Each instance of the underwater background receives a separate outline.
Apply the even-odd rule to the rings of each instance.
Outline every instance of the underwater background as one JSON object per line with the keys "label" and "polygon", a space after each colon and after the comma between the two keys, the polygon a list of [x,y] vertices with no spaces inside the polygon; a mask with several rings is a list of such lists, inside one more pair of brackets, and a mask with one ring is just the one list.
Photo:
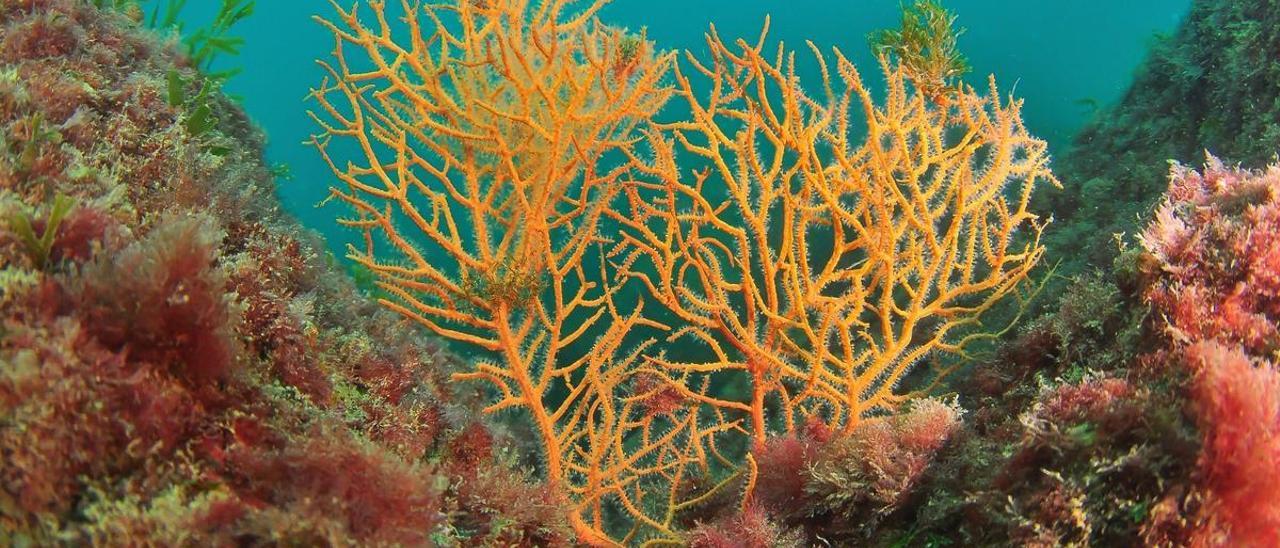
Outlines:
{"label": "underwater background", "polygon": [[[612,0],[597,14],[605,27],[562,25],[575,11],[548,16],[537,0],[458,0],[479,34],[487,54],[417,74],[443,103],[496,84],[495,104],[436,111],[391,92],[352,108],[401,132],[343,131],[346,100],[403,76],[394,69],[370,77],[354,36],[346,46],[355,71],[319,90],[335,42],[331,30],[377,25],[370,0],[5,0],[0,3],[0,546],[691,546],[695,548],[838,546],[1280,546],[1280,50],[1280,3],[1275,0],[725,2]],[[704,63],[755,37],[770,15],[769,53],[779,40],[796,52],[801,88],[748,53],[721,66],[751,67],[768,92],[818,97],[814,104],[721,95],[716,117],[693,119],[691,105],[718,101],[701,81],[669,100],[657,88],[678,80],[653,52],[687,50]],[[412,199],[351,183],[387,170],[414,182],[445,156],[500,208],[422,184]],[[851,83],[848,128],[840,107],[824,102],[806,40],[848,53],[870,93]],[[422,236],[447,207],[465,226],[454,242]],[[950,87],[952,16],[971,88]],[[376,244],[337,222],[363,204]],[[535,132],[539,115],[590,138],[550,139]],[[508,78],[523,55],[562,70]],[[182,28],[154,28],[149,12],[180,8]],[[321,147],[303,144],[320,132],[307,110],[331,124]],[[554,91],[532,99],[519,84],[533,77]],[[757,156],[797,171],[750,171]],[[879,71],[867,35],[878,35],[887,59]],[[721,131],[729,153],[698,145]],[[730,167],[699,179],[709,156]],[[360,23],[335,15],[358,4]],[[555,214],[529,205],[550,195]],[[436,132],[396,142],[432,122]],[[417,168],[401,169],[391,158],[416,158]],[[550,109],[576,97],[582,110]],[[724,43],[703,40],[713,22]],[[730,67],[714,76],[741,86]],[[350,141],[376,140],[363,155]],[[994,73],[999,97],[984,95]]]}
{"label": "underwater background", "polygon": [[[995,74],[1003,92],[1025,99],[1024,118],[1032,134],[1049,142],[1051,153],[1060,153],[1098,109],[1116,102],[1132,81],[1133,74],[1154,39],[1172,32],[1188,11],[1191,0],[1139,0],[1119,2],[1096,0],[1049,1],[959,0],[947,4],[965,30],[958,42],[973,68],[966,80],[981,88],[988,74]],[[314,60],[327,57],[333,47],[332,35],[311,18],[316,15],[329,16],[333,10],[323,1],[310,2],[259,2],[255,16],[238,25],[236,33],[246,39],[240,56],[220,58],[217,68],[236,67],[244,71],[227,83],[226,91],[241,98],[246,110],[268,135],[268,160],[288,164],[293,177],[278,186],[283,204],[307,226],[322,233],[335,254],[343,255],[354,234],[333,224],[333,212],[312,207],[326,197],[332,175],[312,148],[304,144],[317,129],[305,112],[314,106],[305,100],[306,93],[324,77]],[[770,40],[801,48],[807,39],[822,47],[838,47],[867,73],[870,87],[882,86],[868,38],[873,31],[894,26],[902,15],[898,0],[838,2],[818,0],[741,2],[664,0],[618,1],[610,3],[600,14],[606,23],[636,30],[644,27],[659,48],[705,52],[704,34],[713,22],[723,37],[755,39],[766,16],[771,18]],[[189,4],[182,19],[197,28],[212,19],[218,6],[214,1]],[[799,55],[810,79],[816,73],[806,50]]]}

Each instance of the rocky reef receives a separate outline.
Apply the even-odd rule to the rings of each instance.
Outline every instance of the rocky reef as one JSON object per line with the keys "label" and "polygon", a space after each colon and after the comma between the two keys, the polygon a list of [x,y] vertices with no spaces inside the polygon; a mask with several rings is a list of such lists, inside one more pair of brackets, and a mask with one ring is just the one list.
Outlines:
{"label": "rocky reef", "polygon": [[1053,233],[1045,236],[1050,255],[1063,259],[1063,273],[1078,274],[1092,268],[1107,268],[1117,251],[1114,234],[1134,235],[1159,199],[1170,160],[1192,165],[1201,161],[1206,150],[1229,163],[1239,163],[1257,170],[1271,161],[1280,147],[1280,68],[1274,53],[1280,49],[1280,6],[1266,0],[1197,0],[1175,34],[1155,38],[1147,58],[1135,75],[1135,80],[1118,104],[1099,110],[1093,121],[1080,132],[1055,167],[1065,184],[1065,192],[1043,194],[1041,211],[1052,211],[1057,219]]}
{"label": "rocky reef", "polygon": [[200,78],[173,40],[145,31],[124,14],[100,10],[78,0],[5,1],[0,15],[0,362],[0,545],[430,545],[446,538],[460,545],[553,544],[569,535],[559,513],[520,459],[504,449],[506,434],[476,421],[474,394],[445,382],[458,359],[372,303],[324,251],[324,245],[280,210],[259,134],[236,104],[214,93],[198,106],[172,96],[197,97]]}

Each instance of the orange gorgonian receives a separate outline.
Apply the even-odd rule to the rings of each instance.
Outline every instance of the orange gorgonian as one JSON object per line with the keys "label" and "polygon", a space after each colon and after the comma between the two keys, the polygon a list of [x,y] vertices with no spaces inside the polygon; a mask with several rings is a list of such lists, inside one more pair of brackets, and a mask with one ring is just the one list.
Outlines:
{"label": "orange gorgonian", "polygon": [[[364,247],[350,249],[350,257],[373,273],[390,297],[381,303],[444,337],[473,345],[491,353],[458,379],[489,382],[499,395],[487,412],[516,408],[528,414],[542,443],[546,478],[570,510],[569,520],[582,541],[594,544],[616,543],[605,522],[614,509],[631,516],[634,525],[624,538],[679,538],[673,517],[703,494],[679,492],[680,481],[691,470],[710,475],[710,459],[730,464],[715,446],[715,436],[738,427],[718,413],[701,413],[695,399],[676,399],[655,414],[646,394],[634,394],[645,344],[630,349],[623,341],[630,332],[666,328],[642,316],[642,306],[622,311],[604,274],[599,226],[629,167],[625,161],[610,167],[607,156],[618,152],[672,95],[662,82],[673,56],[656,52],[645,37],[603,25],[594,18],[603,0],[580,5],[571,1],[480,0],[449,5],[423,5],[405,0],[393,7],[379,0],[338,12],[336,22],[320,20],[335,36],[334,62],[322,63],[331,76],[311,96],[320,107],[312,115],[323,130],[313,142],[339,179],[331,196],[350,205],[355,214],[341,222],[364,233]],[[705,390],[674,382],[670,387],[688,395]],[[339,162],[353,153],[358,160]]]}
{"label": "orange gorgonian", "polygon": [[[1020,118],[1020,101],[1002,100],[992,79],[988,94],[961,88],[943,105],[910,86],[907,72],[890,58],[880,59],[888,90],[883,101],[875,101],[856,68],[836,49],[833,65],[810,43],[822,73],[823,93],[814,97],[801,86],[794,55],[780,44],[771,56],[763,49],[767,25],[758,42],[726,44],[713,29],[707,37],[710,59],[687,56],[687,67],[675,69],[678,93],[693,114],[688,120],[659,124],[648,130],[650,162],[631,152],[645,176],[627,189],[632,210],[619,218],[627,227],[625,269],[683,323],[668,339],[705,348],[705,359],[681,362],[656,360],[664,371],[705,374],[743,372],[751,378],[750,399],[709,398],[704,401],[720,408],[748,414],[757,443],[769,434],[769,406],[777,410],[777,424],[790,433],[802,416],[819,416],[849,429],[870,412],[894,409],[909,396],[930,390],[951,366],[940,365],[932,383],[910,393],[897,391],[907,373],[933,353],[963,356],[967,346],[993,334],[980,328],[979,317],[1003,298],[1017,293],[1044,251],[1038,240],[1044,224],[1027,207],[1036,185],[1057,182],[1048,167],[1047,144],[1029,135]],[[700,170],[684,169],[694,160],[710,167]]]}
{"label": "orange gorgonian", "polygon": [[[771,60],[760,43],[727,45],[712,31],[709,62],[692,57],[669,78],[676,56],[658,52],[644,36],[603,25],[595,18],[604,1],[473,0],[445,6],[371,0],[323,22],[336,36],[328,80],[312,93],[321,130],[313,142],[338,178],[331,195],[354,211],[340,222],[364,234],[349,256],[376,276],[387,306],[437,334],[488,352],[458,379],[492,384],[496,399],[487,412],[518,408],[531,420],[543,450],[545,475],[581,541],[592,545],[685,543],[678,516],[745,478],[748,492],[758,472],[749,454],[728,450],[724,437],[750,435],[759,441],[807,416],[850,427],[871,411],[891,409],[911,395],[896,389],[912,366],[935,352],[963,355],[966,345],[986,336],[976,319],[1003,297],[1016,293],[1043,251],[1038,242],[1042,225],[1026,206],[1036,184],[1050,180],[1044,143],[1027,135],[1016,102],[962,88],[944,105],[916,93],[893,61],[882,60],[889,90],[885,101],[875,102],[851,63],[835,52],[835,79],[821,54],[824,94],[811,97],[799,84],[793,55],[780,46]],[[691,112],[685,121],[653,122],[671,97],[679,96]],[[725,393],[722,374],[749,379],[747,398]],[[694,346],[708,359],[685,359]]]}

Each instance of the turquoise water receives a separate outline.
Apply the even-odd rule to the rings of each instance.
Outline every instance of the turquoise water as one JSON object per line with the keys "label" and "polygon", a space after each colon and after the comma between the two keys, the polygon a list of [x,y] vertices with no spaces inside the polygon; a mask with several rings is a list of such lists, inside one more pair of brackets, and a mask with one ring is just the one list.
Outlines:
{"label": "turquoise water", "polygon": [[[1031,130],[1059,152],[1097,106],[1116,101],[1128,85],[1133,69],[1140,63],[1151,40],[1160,33],[1171,32],[1190,7],[1190,0],[1023,0],[952,0],[943,3],[958,15],[958,25],[966,29],[959,44],[975,70],[968,79],[981,85],[987,74],[996,74],[1002,90],[1026,99],[1024,116]],[[307,116],[305,95],[323,76],[314,59],[327,58],[334,44],[327,31],[313,21],[311,16],[334,13],[327,1],[258,1],[256,14],[237,28],[247,42],[241,56],[222,60],[244,70],[228,84],[230,93],[241,96],[249,113],[269,135],[269,161],[289,164],[294,177],[278,186],[284,205],[305,223],[325,235],[336,250],[351,236],[332,222],[340,207],[318,210],[313,206],[324,197],[332,175],[313,150],[303,143],[316,128]],[[772,16],[771,38],[801,49],[806,38],[823,47],[838,46],[870,77],[875,67],[865,36],[876,29],[899,26],[900,8],[897,0],[832,1],[828,0],[759,0],[730,2],[722,0],[616,0],[602,12],[606,22],[631,28],[647,27],[649,37],[664,48],[704,49],[703,34],[713,21],[724,37],[756,37],[766,15]],[[211,16],[218,3],[209,1],[188,5],[189,24],[197,25]]]}

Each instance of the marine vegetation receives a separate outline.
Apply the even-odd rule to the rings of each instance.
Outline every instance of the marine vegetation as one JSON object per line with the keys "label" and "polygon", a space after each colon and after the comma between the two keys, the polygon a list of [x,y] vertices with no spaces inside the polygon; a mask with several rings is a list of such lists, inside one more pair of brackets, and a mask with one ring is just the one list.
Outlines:
{"label": "marine vegetation", "polygon": [[1114,234],[1136,234],[1157,205],[1170,159],[1186,164],[1198,163],[1206,150],[1228,162],[1259,168],[1272,160],[1280,142],[1280,71],[1271,52],[1280,51],[1280,6],[1264,0],[1195,0],[1177,32],[1156,38],[1145,62],[1138,68],[1133,84],[1118,103],[1100,110],[1062,155],[1058,170],[1068,188],[1066,192],[1039,195],[1036,211],[1053,211],[1059,224],[1045,239],[1052,255],[1063,260],[1062,273],[1075,275],[1092,267],[1105,267],[1117,253]]}
{"label": "marine vegetation", "polygon": [[[934,0],[905,5],[902,29],[878,35],[876,69],[865,74],[841,51],[807,43],[797,52],[761,33],[737,40],[712,27],[697,51],[667,51],[647,33],[607,25],[604,0],[327,3],[319,23],[334,39],[310,99],[319,167],[332,169],[328,204],[357,238],[344,262],[282,209],[259,130],[168,18],[184,1],[18,0],[0,3],[0,545],[211,546],[1082,546],[1280,546],[1280,171],[1265,106],[1274,103],[1276,60],[1255,54],[1280,14],[1271,1],[1199,0],[1179,37],[1160,43],[1114,118],[1086,129],[1067,171],[1051,172],[1047,146],[1023,126],[1021,103],[989,79],[961,81],[955,17]],[[1150,213],[1117,220],[1108,184],[1077,175],[1101,150],[1159,164],[1124,172],[1123,191],[1151,203]],[[1093,270],[1053,253],[1064,241],[1109,250]],[[1171,118],[1132,105],[1177,105]],[[1047,212],[1073,217],[1064,237]],[[1158,70],[1174,51],[1182,72]],[[1096,234],[1112,222],[1126,234]]]}
{"label": "marine vegetation", "polygon": [[[873,413],[893,410],[912,397],[929,393],[972,343],[996,336],[978,325],[980,316],[1004,297],[1017,294],[1040,257],[1042,223],[1026,209],[1034,187],[1053,179],[1043,143],[1026,133],[1016,101],[1002,101],[993,80],[987,93],[959,87],[944,105],[916,86],[905,61],[881,57],[889,96],[875,102],[856,68],[837,49],[830,60],[810,45],[823,70],[823,88],[816,96],[798,85],[793,52],[765,53],[767,26],[756,43],[727,43],[713,30],[707,36],[710,60],[687,55],[683,62],[594,19],[603,3],[495,1],[444,6],[367,4],[377,24],[366,28],[357,9],[336,8],[334,63],[323,62],[331,77],[313,93],[322,132],[313,141],[340,181],[331,194],[354,210],[342,223],[362,231],[365,244],[349,252],[394,297],[380,302],[439,335],[480,348],[493,356],[454,378],[489,382],[497,393],[487,412],[521,408],[538,431],[548,484],[563,498],[579,540],[594,544],[687,541],[675,524],[681,513],[745,476],[747,501],[758,472],[750,456],[732,449],[734,435],[748,434],[758,446],[811,420],[849,431]],[[900,392],[905,377],[929,356],[933,382]],[[663,121],[659,110],[673,94],[691,110],[689,119]],[[331,151],[341,139],[352,139],[364,158],[341,165]],[[667,359],[665,352],[693,344],[711,351],[700,361]],[[734,376],[750,384],[746,399],[720,393]],[[690,175],[676,145],[708,166]],[[407,27],[398,41],[388,20],[394,8]],[[663,76],[674,66],[675,88],[663,87]],[[612,513],[627,514],[629,523],[616,528]],[[866,121],[865,135],[854,132],[855,120]],[[669,320],[645,312],[661,306]],[[643,296],[624,294],[637,284]]]}
{"label": "marine vegetation", "polygon": [[1169,189],[1152,222],[1140,237],[1142,246],[1154,256],[1154,267],[1160,270],[1159,280],[1147,289],[1146,298],[1161,315],[1170,344],[1156,359],[1182,364],[1191,375],[1190,388],[1205,449],[1198,462],[1197,498],[1178,501],[1191,517],[1191,542],[1200,545],[1273,545],[1280,542],[1280,502],[1274,493],[1280,482],[1280,462],[1275,457],[1280,450],[1280,330],[1275,319],[1280,315],[1280,165],[1273,164],[1259,173],[1226,166],[1211,155],[1200,173],[1175,165]]}
{"label": "marine vegetation", "polygon": [[342,272],[325,262],[323,243],[281,212],[262,153],[263,140],[234,103],[215,90],[207,95],[214,125],[195,136],[183,106],[168,101],[173,70],[189,82],[199,78],[174,36],[158,37],[116,11],[102,11],[81,0],[34,0],[0,5],[0,279],[0,546],[433,545],[446,538],[459,545],[550,545],[567,543],[573,534],[538,482],[502,447],[511,445],[507,429],[474,421],[479,402],[467,389],[453,390],[446,376],[460,362],[430,338],[392,328],[396,317],[364,299]]}
{"label": "marine vegetation", "polygon": [[901,28],[882,30],[871,35],[870,40],[871,46],[879,55],[897,57],[906,75],[921,93],[935,101],[943,101],[958,79],[970,70],[967,59],[960,53],[957,40],[964,30],[953,30],[956,17],[934,0],[916,0],[912,5],[904,6]]}
{"label": "marine vegetation", "polygon": [[231,34],[233,28],[253,15],[256,0],[222,0],[211,22],[187,33],[182,18],[188,0],[154,0],[147,15],[147,0],[92,0],[93,4],[100,9],[116,10],[139,23],[144,23],[151,28],[165,30],[171,29],[180,35],[188,60],[208,78],[221,84],[240,71],[236,68],[213,71],[214,64],[220,55],[238,55],[245,39]]}

